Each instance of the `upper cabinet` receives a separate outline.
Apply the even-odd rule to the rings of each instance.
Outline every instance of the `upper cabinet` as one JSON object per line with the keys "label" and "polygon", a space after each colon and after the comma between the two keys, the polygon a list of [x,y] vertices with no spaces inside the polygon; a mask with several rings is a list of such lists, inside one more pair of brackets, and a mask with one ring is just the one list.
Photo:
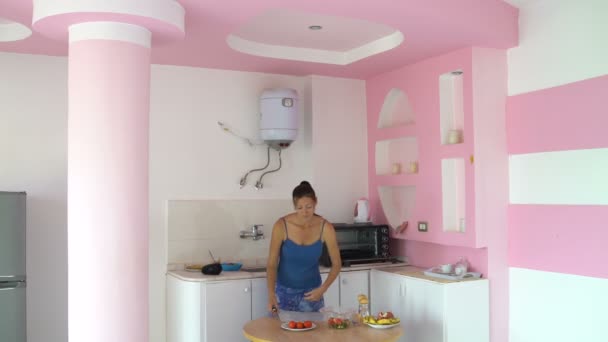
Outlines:
{"label": "upper cabinet", "polygon": [[[386,222],[393,228],[391,237],[450,245],[481,248],[487,246],[487,234],[497,222],[504,220],[507,201],[508,163],[506,149],[505,105],[507,93],[506,50],[467,48],[417,63],[370,79],[367,83],[368,117],[369,187],[373,221],[379,223]],[[419,221],[425,223],[426,231],[417,230]]]}

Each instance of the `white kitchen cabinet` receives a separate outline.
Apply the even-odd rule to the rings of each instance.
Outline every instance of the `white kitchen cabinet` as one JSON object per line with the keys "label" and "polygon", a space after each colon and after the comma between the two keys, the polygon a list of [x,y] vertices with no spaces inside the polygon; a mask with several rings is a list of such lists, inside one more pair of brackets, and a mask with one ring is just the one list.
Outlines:
{"label": "white kitchen cabinet", "polygon": [[357,295],[362,294],[369,296],[369,270],[364,270],[362,271],[358,271],[342,272],[339,277],[340,287],[340,304],[342,308],[349,309],[353,309],[357,310],[359,305]]}
{"label": "white kitchen cabinet", "polygon": [[209,342],[222,341],[246,341],[240,328],[250,320],[252,316],[252,304],[251,279],[242,279],[240,280],[231,280],[227,281],[206,283],[201,286],[201,309],[202,337],[201,341]]}
{"label": "white kitchen cabinet", "polygon": [[[325,292],[324,297],[324,302],[326,307],[338,308],[340,304],[340,289],[339,276],[332,284],[329,289]],[[329,274],[325,273],[321,274],[322,282],[325,282]]]}
{"label": "white kitchen cabinet", "polygon": [[268,311],[268,293],[267,278],[255,278],[251,280],[251,289],[252,287],[251,295],[252,309],[251,313],[252,319],[255,319],[267,316],[269,312]]}
{"label": "white kitchen cabinet", "polygon": [[[404,321],[403,317],[404,317],[403,311],[405,310],[404,303],[405,278],[399,275],[391,273],[372,270],[370,273],[370,294],[369,298],[370,304],[370,313],[375,316],[380,311],[390,311],[397,317],[401,318],[405,333],[409,333],[408,327]],[[402,342],[406,340],[403,334],[398,341]]]}
{"label": "white kitchen cabinet", "polygon": [[473,342],[489,342],[489,288],[487,279],[461,282],[443,283],[415,277],[385,272],[372,269],[370,276],[371,292],[370,301],[372,311],[375,315],[379,311],[391,311],[401,319],[404,330],[404,334],[399,341],[412,342],[458,342],[462,341]]}
{"label": "white kitchen cabinet", "polygon": [[199,342],[203,341],[201,338],[201,282],[196,282],[184,281],[170,275],[166,275],[166,282],[167,286],[166,290],[167,310],[166,312],[167,342]]}

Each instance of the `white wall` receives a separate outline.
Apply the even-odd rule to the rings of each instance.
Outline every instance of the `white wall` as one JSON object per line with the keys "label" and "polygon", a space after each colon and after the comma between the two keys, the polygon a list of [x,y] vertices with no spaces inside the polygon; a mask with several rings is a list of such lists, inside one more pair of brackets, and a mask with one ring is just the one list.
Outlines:
{"label": "white wall", "polygon": [[[515,95],[570,83],[608,74],[608,22],[605,17],[608,12],[608,2],[604,0],[538,0],[520,9],[520,45],[508,51],[509,83],[509,95]],[[607,325],[606,304],[601,302],[605,298],[606,280],[573,275],[561,274],[518,268],[510,268],[510,297],[510,324],[509,333],[511,342],[546,341],[606,341],[607,335],[599,336],[595,333]],[[534,196],[543,204],[547,198],[554,198],[554,191],[547,191],[537,184],[530,188],[530,175],[521,175],[521,159],[526,155],[514,157],[515,165],[511,165],[511,202],[529,202],[524,199]],[[565,156],[569,164],[573,163],[567,152],[555,152],[555,156]],[[543,162],[542,166],[537,165],[532,169],[548,166]],[[521,189],[526,189],[526,194],[522,196]],[[573,118],[555,118],[569,120]]]}
{"label": "white wall", "polygon": [[[219,259],[223,262],[240,262],[247,266],[266,266],[272,228],[277,219],[294,210],[292,199],[259,199],[223,200],[171,200],[168,204],[168,270],[179,269],[186,264],[207,264],[213,262],[209,252],[213,253],[214,259]],[[263,233],[265,238],[254,240],[250,238],[240,238],[240,231],[245,230],[250,231],[253,224],[262,225],[259,229]]]}
{"label": "white wall", "polygon": [[532,270],[519,268],[510,268],[511,298],[511,326],[510,341],[515,342],[550,341],[575,341],[598,342],[608,341],[608,316],[605,311],[608,306],[608,297],[606,293],[608,286],[608,279],[591,278],[565,274]]}
{"label": "white wall", "polygon": [[509,95],[513,95],[556,86],[603,75],[608,71],[608,19],[608,1],[604,0],[530,0],[520,8],[519,23],[519,46],[508,51],[509,74]]}
{"label": "white wall", "polygon": [[27,251],[26,256],[27,278],[27,326],[28,342],[67,342],[67,214],[66,209],[67,185],[67,62],[65,58],[0,53],[0,189],[6,191],[24,191],[28,192],[27,205]]}
{"label": "white wall", "polygon": [[[258,96],[264,88],[289,87],[296,89],[301,96],[308,93],[309,79],[299,77],[168,66],[153,66],[151,86],[150,141],[150,303],[150,336],[152,342],[165,341],[165,273],[168,257],[168,200],[187,199],[290,199],[292,188],[302,179],[311,179],[312,164],[309,123],[311,117],[305,96],[301,102],[300,130],[298,139],[282,155],[283,165],[280,171],[264,177],[264,190],[256,191],[253,186],[259,174],[254,174],[245,188],[240,189],[239,180],[248,170],[261,167],[266,163],[266,149],[263,145],[253,148],[234,136],[220,129],[216,121],[227,123],[238,135],[256,138],[259,115]],[[215,229],[211,224],[207,229]]]}
{"label": "white wall", "polygon": [[313,179],[315,188],[319,201],[317,211],[333,222],[353,223],[355,201],[362,197],[368,197],[368,183],[367,166],[368,162],[367,147],[367,111],[365,91],[365,81],[314,76],[312,80],[312,106],[313,118],[312,122],[313,140],[312,148],[313,160]]}
{"label": "white wall", "polygon": [[[332,220],[344,220],[352,216],[352,208],[355,198],[367,195],[367,153],[360,154],[366,145],[364,135],[358,131],[365,132],[365,92],[362,80],[324,79],[327,83],[318,84],[316,78],[275,75],[165,66],[152,66],[150,166],[150,313],[151,342],[164,341],[165,331],[165,288],[164,275],[167,263],[168,225],[168,200],[259,199],[290,199],[293,188],[303,180],[309,180],[317,192],[320,202],[318,211]],[[300,121],[298,138],[289,148],[283,151],[281,170],[264,176],[264,189],[257,191],[253,186],[260,175],[256,172],[250,176],[246,188],[240,189],[239,180],[248,170],[261,167],[266,163],[266,148],[262,146],[252,148],[241,140],[221,130],[217,124],[218,120],[227,124],[240,136],[257,137],[259,95],[263,88],[292,87],[298,91],[300,98]],[[279,166],[275,152],[271,166]],[[364,172],[352,172],[353,165]],[[331,85],[335,88],[321,88],[323,84]],[[352,173],[345,179],[344,172]],[[211,223],[207,229],[216,229]]]}

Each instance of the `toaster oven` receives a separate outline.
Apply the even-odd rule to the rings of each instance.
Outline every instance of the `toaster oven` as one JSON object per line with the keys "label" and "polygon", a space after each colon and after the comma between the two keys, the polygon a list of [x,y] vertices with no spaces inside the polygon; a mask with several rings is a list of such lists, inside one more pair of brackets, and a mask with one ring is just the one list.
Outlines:
{"label": "toaster oven", "polygon": [[[388,225],[377,225],[369,223],[346,224],[338,223],[334,225],[336,233],[336,237],[343,266],[347,267],[354,264],[359,264],[381,262],[386,262],[391,260],[389,250],[389,229]],[[321,265],[327,267],[331,267],[331,261],[325,244],[320,260]]]}

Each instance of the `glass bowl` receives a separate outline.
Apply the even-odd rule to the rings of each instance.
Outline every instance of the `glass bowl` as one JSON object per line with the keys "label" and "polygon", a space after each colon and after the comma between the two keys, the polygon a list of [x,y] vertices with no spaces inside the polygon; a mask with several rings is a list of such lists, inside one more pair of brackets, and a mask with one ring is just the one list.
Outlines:
{"label": "glass bowl", "polygon": [[356,310],[352,309],[335,308],[329,307],[319,310],[324,314],[324,318],[330,328],[337,329],[345,329],[351,326],[356,320]]}

